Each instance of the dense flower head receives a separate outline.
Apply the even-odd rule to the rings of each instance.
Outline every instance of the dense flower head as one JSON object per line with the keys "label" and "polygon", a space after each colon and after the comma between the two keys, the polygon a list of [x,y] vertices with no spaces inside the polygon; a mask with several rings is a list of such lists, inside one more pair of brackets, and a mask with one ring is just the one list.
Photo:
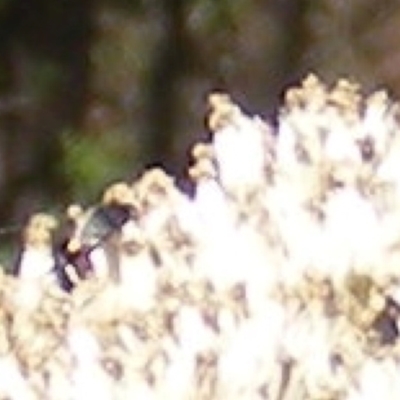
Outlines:
{"label": "dense flower head", "polygon": [[[52,253],[50,236],[56,224],[46,225],[46,239],[37,246],[27,238],[21,253],[24,271],[40,271],[15,278],[1,276],[0,295],[3,300],[0,367],[0,394],[8,398],[86,399],[91,394],[97,398],[195,399],[344,400],[381,398],[400,399],[398,348],[400,305],[400,130],[399,107],[382,90],[366,96],[357,84],[344,79],[329,87],[312,74],[297,87],[288,89],[275,125],[246,113],[225,93],[210,94],[208,124],[211,140],[194,146],[188,175],[196,188],[191,197],[178,189],[174,180],[159,167],[146,171],[136,183],[118,182],[105,191],[100,204],[86,209],[75,206],[68,211],[73,227],[67,240],[64,264],[57,266],[71,279],[70,294],[57,288],[56,279],[41,279],[40,274],[52,274],[54,269],[40,273],[41,255],[48,265]],[[30,237],[41,237],[43,226],[32,222],[51,220],[35,217],[27,228]],[[82,258],[92,274],[79,274]],[[7,376],[20,383],[18,390],[9,384]]]}

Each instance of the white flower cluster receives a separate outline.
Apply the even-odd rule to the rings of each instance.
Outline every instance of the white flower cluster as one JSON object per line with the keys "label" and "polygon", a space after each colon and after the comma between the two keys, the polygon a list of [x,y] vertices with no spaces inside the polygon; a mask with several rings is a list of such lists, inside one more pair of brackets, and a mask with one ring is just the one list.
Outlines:
{"label": "white flower cluster", "polygon": [[[0,295],[3,300],[0,335],[0,398],[76,400],[86,399],[241,400],[352,400],[400,399],[400,355],[398,346],[400,307],[400,111],[383,91],[363,97],[358,86],[343,79],[330,89],[311,74],[299,88],[289,89],[275,126],[246,114],[223,93],[211,94],[208,122],[212,135],[210,142],[197,144],[192,151],[194,161],[189,173],[196,187],[193,197],[182,193],[161,169],[150,170],[135,184],[118,183],[105,192],[103,204],[122,203],[134,210],[119,227],[85,255],[94,275],[81,281],[77,275],[72,293],[60,291],[53,280],[41,277],[38,271],[52,256],[47,247],[41,254],[39,244],[49,243],[48,235],[32,235],[40,240],[28,242],[21,257],[20,278],[1,277]],[[75,231],[69,245],[77,248],[82,237],[93,232],[93,215],[105,216],[93,210],[74,212]]]}

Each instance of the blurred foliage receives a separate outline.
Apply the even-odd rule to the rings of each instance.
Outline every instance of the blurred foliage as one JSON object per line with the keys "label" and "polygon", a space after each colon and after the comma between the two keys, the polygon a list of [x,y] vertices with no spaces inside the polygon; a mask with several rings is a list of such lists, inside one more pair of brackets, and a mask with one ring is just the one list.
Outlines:
{"label": "blurred foliage", "polygon": [[99,193],[104,186],[114,181],[120,180],[128,177],[128,172],[131,166],[131,161],[134,157],[131,146],[128,146],[127,141],[119,132],[109,132],[109,134],[99,138],[88,135],[64,134],[63,136],[64,164],[63,169],[70,183],[72,192],[76,199],[89,199],[93,201],[98,197]]}

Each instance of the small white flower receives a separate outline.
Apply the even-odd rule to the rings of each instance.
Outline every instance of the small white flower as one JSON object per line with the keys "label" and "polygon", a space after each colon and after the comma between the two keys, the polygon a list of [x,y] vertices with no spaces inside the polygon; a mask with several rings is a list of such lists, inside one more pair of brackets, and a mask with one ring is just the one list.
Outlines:
{"label": "small white flower", "polygon": [[171,400],[185,400],[189,398],[189,395],[195,386],[194,378],[195,374],[195,366],[196,360],[193,354],[188,353],[178,347],[170,356],[172,356],[166,370],[163,382],[160,385],[160,399]]}
{"label": "small white flower", "polygon": [[330,133],[326,139],[324,149],[324,156],[332,163],[340,163],[348,165],[351,168],[355,170],[361,165],[361,155],[358,147],[355,141],[354,132],[356,129],[356,124],[352,125],[338,118],[333,117],[329,122]]}
{"label": "small white flower", "polygon": [[148,249],[144,248],[137,254],[131,254],[121,253],[119,262],[120,272],[120,284],[119,291],[123,304],[138,310],[148,310],[155,305],[155,300],[157,289],[157,271]]}
{"label": "small white flower", "polygon": [[[331,194],[326,202],[324,210],[325,215],[324,232],[324,236],[327,254],[326,262],[332,265],[332,274],[337,274],[340,269],[347,268],[351,266],[357,268],[369,267],[375,263],[379,256],[379,228],[380,222],[373,205],[354,188],[343,188],[336,191]],[[344,276],[350,270],[342,270]],[[374,273],[368,270],[356,272]],[[332,260],[329,255],[333,256]]]}
{"label": "small white flower", "polygon": [[11,354],[7,356],[2,356],[0,359],[0,391],[2,395],[8,398],[17,400],[36,400],[37,398],[31,387],[28,385],[27,381],[24,377],[16,360]]}
{"label": "small white flower", "polygon": [[248,391],[254,393],[257,387],[261,386],[262,382],[270,383],[268,379],[275,375],[272,373],[278,361],[278,354],[280,350],[280,342],[282,334],[284,319],[284,311],[280,305],[272,301],[266,301],[264,312],[255,317],[245,321],[239,326],[236,332],[233,336],[225,345],[225,352],[221,355],[218,367],[219,371],[218,374],[225,398],[233,398],[234,394],[239,395]]}
{"label": "small white flower", "polygon": [[366,100],[366,105],[360,125],[360,137],[372,137],[374,144],[374,152],[377,153],[380,157],[384,156],[397,130],[397,118],[396,113],[398,113],[398,105],[390,101],[386,92],[382,91],[378,91],[369,96]]}
{"label": "small white flower", "polygon": [[200,181],[197,186],[193,202],[196,212],[204,230],[204,235],[217,235],[217,236],[232,228],[233,215],[225,194],[219,184],[213,178],[207,178]]}
{"label": "small white flower", "polygon": [[71,376],[72,385],[71,392],[71,399],[76,400],[82,400],[89,397],[104,400],[112,400],[111,384],[105,372],[102,368],[100,362],[100,347],[95,336],[86,329],[82,327],[74,327],[69,333],[67,340],[75,362],[74,369]]}
{"label": "small white flower", "polygon": [[174,320],[174,331],[175,329],[179,341],[179,345],[185,353],[195,355],[195,354],[207,349],[211,346],[214,336],[211,330],[205,323],[200,312],[200,310],[192,306],[182,306]]}
{"label": "small white flower", "polygon": [[272,136],[270,132],[271,128],[257,117],[252,118],[247,116],[242,113],[238,106],[231,103],[229,98],[225,95],[213,94],[210,99],[211,104],[214,108],[210,117],[212,128],[214,132],[213,145],[216,160],[218,167],[219,178],[224,188],[229,191],[234,193],[243,189],[257,187],[262,184],[265,178],[265,167],[267,152],[266,144],[268,140],[268,136]]}
{"label": "small white flower", "polygon": [[367,359],[361,370],[358,383],[361,396],[360,399],[365,400],[374,400],[378,398],[387,399],[395,399],[400,398],[400,385],[398,377],[400,372],[399,367],[393,360],[389,359],[380,361],[372,359]]}
{"label": "small white flower", "polygon": [[20,270],[19,275],[21,279],[28,280],[33,280],[42,278],[48,276],[50,281],[50,275],[53,269],[55,264],[53,256],[52,250],[48,248],[40,248],[28,247],[22,252],[19,263],[19,268]]}

